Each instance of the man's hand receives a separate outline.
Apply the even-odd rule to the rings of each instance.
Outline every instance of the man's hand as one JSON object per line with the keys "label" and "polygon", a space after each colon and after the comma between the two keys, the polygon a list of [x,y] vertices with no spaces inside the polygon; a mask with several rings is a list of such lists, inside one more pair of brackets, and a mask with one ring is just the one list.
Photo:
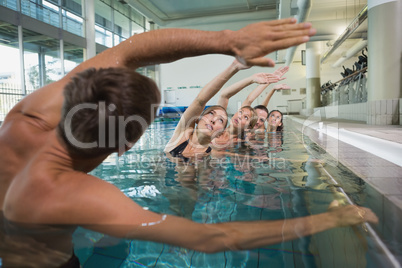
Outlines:
{"label": "man's hand", "polygon": [[335,222],[338,227],[355,225],[361,224],[365,222],[378,223],[378,218],[369,208],[361,207],[353,205],[339,206],[339,202],[336,200],[330,204],[328,211],[330,215],[334,217]]}
{"label": "man's hand", "polygon": [[275,51],[304,43],[308,41],[310,37],[316,33],[316,30],[311,28],[311,23],[305,23],[295,24],[297,19],[291,18],[285,19],[251,24],[237,31],[225,31],[229,36],[229,46],[238,60],[242,63],[249,66],[255,65],[260,66],[268,66],[273,67],[275,64],[273,60],[265,57],[266,55]]}

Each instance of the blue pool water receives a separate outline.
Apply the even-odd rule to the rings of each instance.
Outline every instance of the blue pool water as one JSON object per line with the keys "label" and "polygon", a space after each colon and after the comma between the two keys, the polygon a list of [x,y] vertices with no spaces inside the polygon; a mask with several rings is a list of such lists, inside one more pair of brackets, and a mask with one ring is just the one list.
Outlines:
{"label": "blue pool water", "polygon": [[[91,173],[113,184],[134,201],[156,212],[180,216],[202,223],[286,219],[324,212],[333,199],[343,200],[343,196],[333,186],[324,170],[324,166],[337,180],[352,199],[359,204],[364,204],[366,187],[365,183],[333,160],[321,149],[286,123],[286,131],[282,134],[265,134],[231,149],[232,156],[209,156],[196,164],[172,163],[163,152],[164,146],[170,138],[177,122],[155,122],[131,150],[119,158],[113,154]],[[74,237],[75,251],[84,267],[370,267],[371,259],[364,236],[360,229],[339,228],[308,237],[252,250],[230,251],[213,254],[206,254],[186,249],[158,243],[113,238],[79,228]],[[269,156],[271,160],[258,160],[264,155]],[[240,155],[250,155],[246,159]]]}

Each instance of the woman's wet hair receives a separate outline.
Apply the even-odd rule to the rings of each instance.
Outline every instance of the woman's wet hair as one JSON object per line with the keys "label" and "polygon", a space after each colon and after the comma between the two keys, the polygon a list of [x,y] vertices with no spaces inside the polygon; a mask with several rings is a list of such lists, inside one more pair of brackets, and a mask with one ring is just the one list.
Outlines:
{"label": "woman's wet hair", "polygon": [[219,105],[213,105],[211,106],[210,106],[204,109],[200,116],[199,117],[198,121],[200,121],[203,116],[207,114],[211,111],[218,109],[223,110],[225,113],[226,117],[226,121],[224,125],[224,128],[226,128],[228,123],[228,115],[226,110],[223,106]]}
{"label": "woman's wet hair", "polygon": [[74,76],[64,89],[64,101],[61,116],[61,120],[58,126],[58,132],[63,139],[68,148],[69,153],[88,157],[97,156],[127,149],[127,143],[135,144],[152,121],[160,101],[160,93],[155,83],[150,79],[132,70],[125,68],[106,68],[100,69],[90,68]]}
{"label": "woman's wet hair", "polygon": [[283,113],[278,110],[273,110],[269,113],[268,118],[269,118],[271,114],[271,113],[275,112],[279,112],[281,115],[281,125],[277,127],[276,131],[283,131]]}

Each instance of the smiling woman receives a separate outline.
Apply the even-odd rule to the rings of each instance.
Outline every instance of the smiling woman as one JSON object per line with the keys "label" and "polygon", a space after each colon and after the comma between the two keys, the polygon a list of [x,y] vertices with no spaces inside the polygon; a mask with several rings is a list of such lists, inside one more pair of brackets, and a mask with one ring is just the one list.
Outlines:
{"label": "smiling woman", "polygon": [[195,99],[186,110],[181,117],[172,137],[166,146],[164,151],[169,155],[175,157],[179,157],[186,161],[191,157],[208,153],[212,150],[209,146],[213,138],[220,136],[226,127],[228,119],[225,108],[219,105],[211,106],[205,109],[206,104],[220,89],[227,80],[223,79],[214,79],[203,88]]}
{"label": "smiling woman", "polygon": [[252,129],[257,122],[258,118],[256,113],[254,109],[250,106],[244,106],[238,110],[233,116],[227,129],[221,136],[217,138],[213,141],[213,145],[214,149],[223,149],[231,145],[239,139],[244,139],[245,131],[248,129]]}
{"label": "smiling woman", "polygon": [[278,110],[273,110],[269,113],[268,120],[268,126],[267,131],[269,132],[273,132],[282,131],[283,129],[283,113]]}
{"label": "smiling woman", "polygon": [[[206,85],[200,92],[188,108],[183,114],[178,124],[172,137],[165,148],[165,152],[174,157],[179,157],[186,161],[191,157],[198,155],[202,155],[211,151],[210,145],[213,140],[222,140],[225,144],[232,141],[232,137],[242,134],[243,130],[253,126],[257,119],[256,114],[253,108],[248,106],[241,109],[233,116],[230,125],[230,131],[225,131],[227,123],[227,116],[226,109],[228,105],[229,96],[233,91],[237,92],[244,88],[246,84],[251,84],[254,80],[254,76],[239,82],[242,86],[235,85],[232,91],[233,86],[224,89],[216,106],[212,106],[202,112],[206,104],[223,86],[236,73],[241,70],[250,68],[250,66],[245,65],[235,60],[223,71]],[[217,147],[214,141],[215,148]]]}
{"label": "smiling woman", "polygon": [[[255,83],[259,84],[257,88],[253,90],[242,104],[242,108],[235,113],[232,118],[228,127],[222,135],[213,141],[213,145],[214,149],[224,149],[245,138],[245,132],[254,128],[261,128],[265,130],[264,123],[269,113],[265,107],[265,111],[261,111],[261,107],[257,106],[259,110],[253,109],[250,105],[264,90],[269,84],[275,83],[284,79],[282,76],[288,71],[289,67],[281,67],[271,74],[272,73],[258,73],[241,80],[222,90],[219,99],[218,104],[226,108],[227,108],[230,98],[248,86]],[[237,70],[247,69],[251,66],[244,65],[236,60],[231,64],[236,66]],[[233,75],[230,71],[230,67],[225,70],[227,76]]]}

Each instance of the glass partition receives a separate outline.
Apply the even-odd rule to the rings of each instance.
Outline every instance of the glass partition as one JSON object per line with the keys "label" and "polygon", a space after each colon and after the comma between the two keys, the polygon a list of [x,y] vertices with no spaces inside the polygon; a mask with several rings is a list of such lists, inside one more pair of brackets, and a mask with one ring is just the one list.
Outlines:
{"label": "glass partition", "polygon": [[82,62],[83,62],[84,54],[84,49],[75,45],[64,42],[64,68],[65,74],[66,74],[76,67],[76,66]]}
{"label": "glass partition", "polygon": [[16,11],[18,10],[17,5],[17,0],[0,0],[0,5],[4,6],[8,8]]}
{"label": "glass partition", "polygon": [[63,29],[67,31],[83,37],[84,36],[84,32],[83,25],[84,19],[80,16],[71,12],[64,10],[62,10],[62,20],[63,26],[62,24]]}
{"label": "glass partition", "polygon": [[132,35],[142,33],[145,31],[143,27],[134,22],[132,22]]}
{"label": "glass partition", "polygon": [[117,11],[114,11],[114,45],[116,45],[128,38],[130,35],[130,22],[128,17],[127,17],[123,14]]}
{"label": "glass partition", "polygon": [[35,2],[27,0],[21,0],[21,10],[22,14],[26,15],[35,19],[39,20],[56,27],[60,27],[59,11],[59,7],[56,5],[47,1],[42,1],[43,4],[39,4]]}
{"label": "glass partition", "polygon": [[[69,72],[84,60],[84,43],[77,37],[76,43],[73,36],[69,36],[69,42],[64,41],[62,47],[59,38],[65,35],[51,36],[22,28],[22,37],[19,41],[19,26],[0,21],[0,59],[4,63],[0,65],[0,123],[12,107],[27,94],[47,84],[58,80],[65,74]],[[132,9],[126,4],[117,0],[100,0],[94,1],[95,9],[95,36],[96,42],[107,47],[111,47],[118,44],[132,35],[144,32],[146,28],[151,28],[143,15]],[[12,9],[8,12],[19,13],[82,37],[84,37],[84,21],[82,5],[83,0],[0,0],[0,5]],[[137,70],[141,73],[155,80],[155,66],[148,66]],[[64,53],[62,62],[60,53]],[[17,9],[21,5],[21,10]],[[19,51],[22,46],[23,50]]]}
{"label": "glass partition", "polygon": [[52,82],[56,81],[62,77],[62,73],[60,57],[60,44],[59,40],[25,29],[23,31],[24,57],[25,82],[27,94],[28,94],[36,89]]}
{"label": "glass partition", "polygon": [[112,12],[109,4],[104,1],[95,1],[95,37],[96,43],[99,43],[108,47],[113,47],[113,37],[112,30],[113,32],[112,16]]}
{"label": "glass partition", "polygon": [[0,22],[0,57],[3,63],[4,64],[0,64],[0,121],[1,123],[8,112],[22,97],[21,73],[20,69],[21,67],[19,47],[18,36],[18,27],[4,22]]}

